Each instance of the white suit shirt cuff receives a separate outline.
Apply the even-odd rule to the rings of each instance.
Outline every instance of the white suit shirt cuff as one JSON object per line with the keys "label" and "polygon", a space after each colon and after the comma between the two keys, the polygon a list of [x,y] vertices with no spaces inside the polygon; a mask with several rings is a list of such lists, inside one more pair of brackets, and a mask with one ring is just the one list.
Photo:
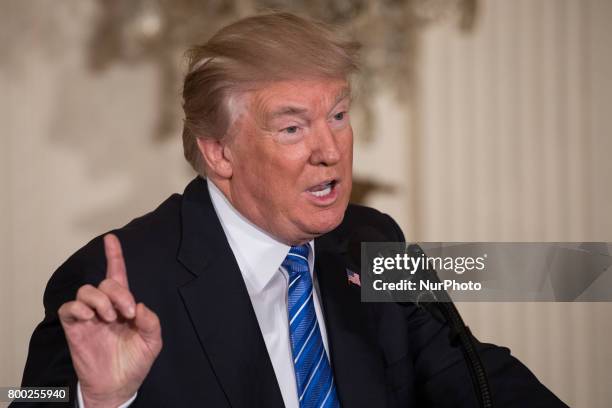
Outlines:
{"label": "white suit shirt cuff", "polygon": [[[86,408],[84,404],[83,398],[80,386],[80,382],[78,382],[77,385],[77,408]],[[137,393],[137,391],[132,397],[118,407],[119,408],[126,408],[130,406],[132,402],[136,399]]]}

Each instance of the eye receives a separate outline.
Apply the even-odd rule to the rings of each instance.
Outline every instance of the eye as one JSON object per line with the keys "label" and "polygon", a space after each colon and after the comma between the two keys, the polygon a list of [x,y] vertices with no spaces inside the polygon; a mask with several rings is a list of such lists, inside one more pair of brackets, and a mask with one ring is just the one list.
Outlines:
{"label": "eye", "polygon": [[298,129],[298,127],[296,126],[291,126],[284,129],[283,130],[284,132],[289,134],[293,134],[297,133]]}
{"label": "eye", "polygon": [[344,119],[346,112],[343,111],[343,112],[336,113],[334,116],[334,119],[340,121]]}

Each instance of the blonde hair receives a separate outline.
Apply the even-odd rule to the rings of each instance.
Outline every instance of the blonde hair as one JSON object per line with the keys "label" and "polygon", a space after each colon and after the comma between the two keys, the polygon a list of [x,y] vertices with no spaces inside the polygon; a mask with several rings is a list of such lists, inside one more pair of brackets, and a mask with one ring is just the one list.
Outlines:
{"label": "blonde hair", "polygon": [[227,132],[232,122],[231,101],[240,91],[254,84],[270,81],[322,78],[340,78],[348,80],[350,75],[358,69],[357,58],[359,43],[343,38],[327,25],[284,12],[275,12],[242,19],[221,29],[205,44],[191,48],[187,53],[189,64],[183,87],[183,108],[185,115],[183,133],[184,156],[198,173],[204,175],[205,171],[197,141],[199,137],[221,139]]}

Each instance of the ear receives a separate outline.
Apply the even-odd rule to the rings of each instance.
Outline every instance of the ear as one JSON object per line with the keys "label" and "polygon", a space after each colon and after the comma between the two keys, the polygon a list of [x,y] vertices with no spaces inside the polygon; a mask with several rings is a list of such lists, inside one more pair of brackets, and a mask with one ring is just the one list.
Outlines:
{"label": "ear", "polygon": [[199,137],[197,140],[198,146],[200,151],[209,171],[211,171],[221,178],[226,179],[231,178],[233,172],[231,158],[231,153],[223,141],[211,138],[203,138]]}

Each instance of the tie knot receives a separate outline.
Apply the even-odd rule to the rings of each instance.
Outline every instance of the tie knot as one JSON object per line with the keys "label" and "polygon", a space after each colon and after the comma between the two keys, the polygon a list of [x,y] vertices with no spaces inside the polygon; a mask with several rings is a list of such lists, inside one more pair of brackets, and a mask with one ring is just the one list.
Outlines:
{"label": "tie knot", "polygon": [[287,270],[290,276],[298,274],[308,273],[309,271],[308,257],[309,249],[308,245],[303,245],[299,246],[292,246],[288,254],[283,263],[283,265]]}
{"label": "tie knot", "polygon": [[292,246],[290,249],[289,254],[298,255],[307,259],[308,257],[309,251],[309,247],[306,243],[305,245],[296,246]]}

